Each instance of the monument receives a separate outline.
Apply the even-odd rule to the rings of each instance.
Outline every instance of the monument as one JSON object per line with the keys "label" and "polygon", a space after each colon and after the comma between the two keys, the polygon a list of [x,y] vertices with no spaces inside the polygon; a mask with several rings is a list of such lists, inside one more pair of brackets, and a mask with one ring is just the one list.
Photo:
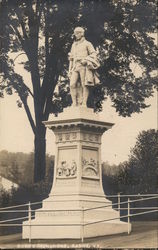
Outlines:
{"label": "monument", "polygon": [[35,219],[31,219],[31,229],[27,220],[23,224],[23,239],[30,237],[30,229],[32,239],[77,239],[122,233],[128,231],[127,223],[120,221],[119,216],[119,212],[112,208],[112,203],[106,197],[103,190],[102,183],[101,156],[101,138],[104,132],[111,128],[115,124],[100,120],[99,114],[95,114],[92,109],[87,108],[86,104],[89,93],[89,86],[94,86],[99,83],[98,76],[96,70],[99,66],[96,52],[92,44],[84,38],[84,31],[82,27],[77,27],[74,32],[76,40],[73,44],[69,55],[70,63],[69,70],[70,84],[70,88],[72,99],[72,106],[65,109],[63,113],[44,122],[45,126],[54,132],[56,139],[56,149],[55,162],[54,179],[52,188],[48,198],[43,200],[42,207],[35,212]]}

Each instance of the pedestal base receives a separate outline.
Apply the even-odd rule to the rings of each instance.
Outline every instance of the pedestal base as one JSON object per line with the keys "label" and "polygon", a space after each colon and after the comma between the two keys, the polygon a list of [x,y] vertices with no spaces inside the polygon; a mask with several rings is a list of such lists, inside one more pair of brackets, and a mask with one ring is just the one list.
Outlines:
{"label": "pedestal base", "polygon": [[[103,236],[108,235],[112,235],[116,234],[127,233],[127,223],[121,222],[105,222],[92,225],[84,226],[84,227],[75,225],[75,226],[72,225],[67,223],[67,225],[61,226],[60,225],[56,226],[41,226],[42,222],[39,221],[38,220],[39,226],[34,226],[31,227],[31,235],[30,232],[29,225],[27,228],[26,225],[24,230],[23,228],[23,239],[29,239],[27,238],[36,239],[76,239],[87,238]],[[50,220],[49,223],[46,219],[45,223],[50,224]],[[36,223],[38,221],[34,221],[33,222],[33,226],[34,222]],[[84,231],[83,235],[82,231]]]}
{"label": "pedestal base", "polygon": [[[99,196],[97,197],[85,195],[72,195],[63,196],[53,196],[43,201],[43,207],[35,212],[35,219],[31,220],[31,228],[28,221],[23,223],[23,239],[31,238],[32,239],[76,239],[93,237],[116,234],[123,233],[128,231],[128,227],[127,223],[119,221],[119,212],[111,208],[112,206],[111,201],[107,200],[104,196]],[[97,207],[97,209],[93,209]]]}
{"label": "pedestal base", "polygon": [[53,186],[48,199],[44,200],[42,205],[42,209],[37,210],[35,214],[35,219],[31,220],[31,228],[28,221],[23,223],[23,239],[31,237],[33,239],[63,239],[68,238],[75,239],[100,236],[121,233],[128,231],[127,223],[119,221],[119,212],[113,209],[110,201],[106,199],[103,189],[102,184],[101,153],[101,140],[102,134],[113,126],[114,124],[100,120],[98,113],[97,115],[90,109],[79,107],[68,109],[58,117],[43,123],[49,128],[52,129],[56,137],[56,145],[55,166]]}

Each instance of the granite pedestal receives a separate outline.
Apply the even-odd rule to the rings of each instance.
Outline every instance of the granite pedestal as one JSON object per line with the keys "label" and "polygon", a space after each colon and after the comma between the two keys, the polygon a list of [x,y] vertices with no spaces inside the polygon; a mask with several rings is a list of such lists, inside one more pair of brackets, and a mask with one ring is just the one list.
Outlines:
{"label": "granite pedestal", "polygon": [[[72,107],[66,109],[63,113],[51,120],[44,122],[45,126],[49,128],[54,132],[56,139],[56,144],[55,167],[53,186],[48,198],[43,201],[42,208],[36,211],[35,215],[35,219],[31,220],[31,239],[75,239],[115,234],[127,232],[128,228],[126,223],[119,220],[119,212],[112,208],[112,203],[106,197],[103,190],[102,183],[101,156],[101,140],[102,134],[113,126],[114,124],[99,120],[99,115],[94,113],[92,110],[85,107]],[[30,233],[29,222],[25,221],[23,228],[23,239],[29,238]],[[107,221],[112,218],[117,218],[114,220]],[[92,209],[97,207],[97,209]]]}

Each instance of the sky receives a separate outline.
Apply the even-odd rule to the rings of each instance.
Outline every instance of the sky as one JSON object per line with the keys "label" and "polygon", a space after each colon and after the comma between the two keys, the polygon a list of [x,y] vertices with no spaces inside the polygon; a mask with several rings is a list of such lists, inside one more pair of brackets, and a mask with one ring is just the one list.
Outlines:
{"label": "sky", "polygon": [[[152,128],[157,128],[157,95],[155,92],[155,95],[147,100],[147,103],[152,105],[141,113],[137,114],[133,114],[132,117],[128,117],[124,118],[117,115],[114,108],[111,107],[111,102],[108,98],[104,104],[103,111],[100,115],[104,121],[112,122],[116,124],[102,136],[102,152],[101,156],[103,161],[107,161],[111,164],[117,164],[126,160],[128,160],[128,156],[130,155],[130,150],[135,144],[137,135],[143,130],[146,130]],[[33,134],[31,128],[27,119],[26,114],[23,108],[18,108],[16,102],[18,96],[12,95],[10,96],[6,95],[4,99],[0,98],[0,150],[7,150],[10,152],[25,152],[27,153],[33,151]],[[54,135],[52,131],[48,129],[46,141],[47,141],[47,153],[54,154],[55,150],[55,139]]]}

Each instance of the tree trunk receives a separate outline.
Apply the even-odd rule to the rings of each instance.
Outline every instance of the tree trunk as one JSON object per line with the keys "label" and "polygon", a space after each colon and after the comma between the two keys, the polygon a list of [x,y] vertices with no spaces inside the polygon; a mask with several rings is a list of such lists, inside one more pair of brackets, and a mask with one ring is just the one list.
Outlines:
{"label": "tree trunk", "polygon": [[41,125],[37,130],[36,128],[36,132],[34,140],[34,182],[37,182],[43,180],[45,176],[46,168],[46,141],[45,137],[46,133],[46,127],[45,129],[44,125]]}
{"label": "tree trunk", "polygon": [[[43,109],[41,100],[41,96],[40,77],[38,63],[38,54],[36,50],[35,49],[30,52],[32,53],[28,55],[29,60],[31,69],[31,77],[33,85],[34,103],[35,120],[35,124],[34,151],[34,182],[38,182],[44,179],[45,175],[46,162],[45,158],[46,150],[46,143],[45,139],[46,133],[46,129],[44,125],[42,124],[43,116]],[[39,46],[34,46],[34,48],[38,47]]]}

